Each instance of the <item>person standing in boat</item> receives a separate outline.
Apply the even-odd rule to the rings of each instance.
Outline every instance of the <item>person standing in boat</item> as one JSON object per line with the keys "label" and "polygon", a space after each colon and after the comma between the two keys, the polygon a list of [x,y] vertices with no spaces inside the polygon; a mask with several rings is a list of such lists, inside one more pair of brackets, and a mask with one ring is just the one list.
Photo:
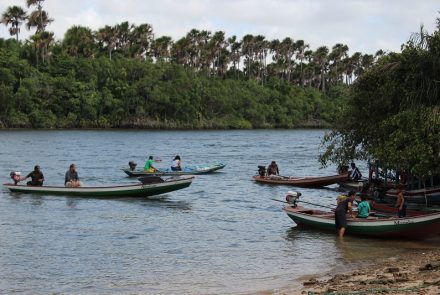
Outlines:
{"label": "person standing in boat", "polygon": [[350,179],[354,181],[357,181],[361,179],[362,175],[358,168],[356,167],[355,163],[351,163],[351,168]]}
{"label": "person standing in boat", "polygon": [[29,186],[42,186],[44,181],[44,177],[43,173],[42,173],[39,165],[37,165],[33,168],[35,169],[27,175],[23,180],[28,178],[31,177],[31,181],[28,181],[27,184]]}
{"label": "person standing in boat", "polygon": [[65,174],[65,187],[79,187],[81,186],[75,164],[71,164],[69,168]]}
{"label": "person standing in boat", "polygon": [[355,217],[352,208],[356,193],[354,191],[350,191],[347,198],[339,202],[335,210],[335,223],[336,227],[338,230],[338,234],[341,239],[344,235],[347,225],[347,213],[349,213],[352,219],[353,218]]}
{"label": "person standing in boat", "polygon": [[403,191],[400,189],[398,189],[397,192],[397,197],[396,206],[398,210],[397,217],[400,218],[406,217],[406,206]]}
{"label": "person standing in boat", "polygon": [[172,163],[171,168],[172,171],[180,171],[182,170],[181,163],[181,159],[179,155],[176,155]]}
{"label": "person standing in boat", "polygon": [[157,170],[153,165],[154,162],[153,157],[154,156],[149,156],[148,161],[147,159],[146,163],[144,167],[144,170],[148,172],[156,172]]}
{"label": "person standing in boat", "polygon": [[275,161],[272,161],[270,165],[268,166],[267,170],[267,174],[268,176],[273,175],[279,175],[279,170],[278,166]]}

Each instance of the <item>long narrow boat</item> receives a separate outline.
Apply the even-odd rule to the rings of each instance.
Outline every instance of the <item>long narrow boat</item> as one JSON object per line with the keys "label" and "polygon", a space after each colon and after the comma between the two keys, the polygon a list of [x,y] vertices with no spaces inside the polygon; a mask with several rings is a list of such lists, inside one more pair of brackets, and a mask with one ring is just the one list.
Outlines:
{"label": "long narrow boat", "polygon": [[[414,204],[409,204],[407,205],[406,214],[408,216],[416,216],[423,215],[431,213],[440,213],[440,207],[434,208],[435,207],[430,207],[422,206]],[[385,203],[380,203],[375,201],[371,201],[370,205],[372,209],[377,211],[386,213],[397,214],[398,210],[397,208],[392,206],[392,205]]]}
{"label": "long narrow boat", "polygon": [[274,175],[261,177],[260,175],[253,176],[253,180],[260,183],[279,185],[288,185],[300,187],[320,187],[342,182],[348,180],[348,174],[337,174],[339,175],[316,177],[304,177],[284,176]]}
{"label": "long narrow boat", "polygon": [[[347,223],[346,234],[370,237],[385,238],[423,239],[435,234],[440,233],[440,213],[435,213],[403,218],[391,217],[384,218],[374,217],[369,217],[365,219],[361,218],[347,218]],[[305,208],[300,206],[294,207],[287,205],[282,210],[299,226],[308,227],[326,231],[332,231],[336,232],[334,213],[318,210]]]}
{"label": "long narrow boat", "polygon": [[[440,186],[433,187],[411,190],[405,190],[404,193],[405,200],[409,203],[428,204],[440,204]],[[396,189],[389,189],[386,193],[386,197],[394,200],[397,198],[397,194],[398,190]]]}
{"label": "long narrow boat", "polygon": [[196,165],[190,166],[186,166],[180,171],[174,171],[169,168],[165,169],[160,169],[155,172],[148,172],[144,170],[140,170],[122,169],[128,176],[133,177],[145,176],[152,175],[169,176],[184,175],[207,174],[224,168],[227,164],[219,163],[211,163],[213,164]]}
{"label": "long narrow boat", "polygon": [[99,197],[143,197],[161,194],[185,188],[191,185],[194,177],[192,176],[182,176],[180,177],[174,177],[167,179],[162,182],[147,184],[122,185],[114,186],[88,187],[82,187],[72,188],[56,186],[32,186],[8,184],[3,184],[4,187],[8,188],[11,192],[28,193],[38,194],[57,195],[88,197],[94,198]]}

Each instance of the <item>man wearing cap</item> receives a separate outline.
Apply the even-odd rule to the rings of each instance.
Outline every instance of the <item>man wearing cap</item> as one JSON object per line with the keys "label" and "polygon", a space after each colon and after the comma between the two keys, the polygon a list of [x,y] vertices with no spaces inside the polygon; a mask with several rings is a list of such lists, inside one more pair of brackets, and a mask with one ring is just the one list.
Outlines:
{"label": "man wearing cap", "polygon": [[29,186],[42,186],[44,181],[44,176],[40,169],[39,165],[37,165],[34,167],[34,171],[30,172],[23,180],[28,178],[31,177],[31,181],[28,181],[27,184]]}

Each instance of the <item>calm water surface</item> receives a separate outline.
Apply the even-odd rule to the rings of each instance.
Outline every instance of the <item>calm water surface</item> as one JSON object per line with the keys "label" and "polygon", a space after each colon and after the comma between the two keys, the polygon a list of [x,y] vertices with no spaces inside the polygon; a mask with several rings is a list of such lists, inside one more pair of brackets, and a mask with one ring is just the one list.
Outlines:
{"label": "calm water surface", "polygon": [[[346,237],[342,243],[332,234],[297,229],[292,221],[281,210],[282,204],[269,199],[274,198],[282,199],[289,187],[259,185],[249,180],[257,171],[257,165],[267,165],[272,159],[277,161],[283,175],[323,175],[334,174],[335,166],[320,169],[317,160],[319,146],[324,130],[258,131],[6,131],[0,132],[0,177],[3,182],[9,182],[9,172],[15,170],[28,174],[36,163],[41,166],[48,185],[62,185],[64,174],[70,163],[76,163],[80,177],[85,185],[100,185],[132,183],[119,168],[126,166],[129,160],[135,160],[141,167],[148,155],[155,155],[165,160],[157,166],[167,167],[177,153],[188,164],[215,162],[226,162],[228,167],[215,174],[197,176],[190,188],[147,199],[87,199],[57,196],[13,194],[2,188],[0,194],[0,294],[194,294],[245,294],[268,290],[272,291],[294,289],[299,286],[298,279],[306,275],[331,271],[379,257],[388,257],[400,250],[439,246],[437,239],[420,242],[383,241]],[[304,200],[332,206],[338,193],[332,189],[296,189],[302,192]]]}

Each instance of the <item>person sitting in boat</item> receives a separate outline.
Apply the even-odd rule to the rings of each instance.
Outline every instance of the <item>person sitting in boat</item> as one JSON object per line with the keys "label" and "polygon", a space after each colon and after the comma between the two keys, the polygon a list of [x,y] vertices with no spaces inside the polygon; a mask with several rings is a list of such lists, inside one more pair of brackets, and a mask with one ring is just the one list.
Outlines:
{"label": "person sitting in boat", "polygon": [[28,174],[25,178],[21,179],[22,180],[26,179],[30,177],[31,177],[31,181],[28,181],[27,184],[29,186],[42,186],[44,181],[44,176],[41,170],[39,165],[34,166],[34,170]]}
{"label": "person sitting in boat", "polygon": [[179,155],[176,155],[172,163],[171,168],[172,171],[180,171],[182,170],[181,163],[181,159]]}
{"label": "person sitting in boat", "polygon": [[398,209],[397,217],[401,218],[406,217],[406,207],[403,190],[399,188],[397,191],[397,197],[396,206]]}
{"label": "person sitting in boat", "polygon": [[361,195],[361,201],[358,205],[358,213],[357,217],[360,218],[368,218],[370,210],[370,206],[368,201],[366,199],[366,195]]}
{"label": "person sitting in boat", "polygon": [[358,168],[356,167],[355,163],[351,163],[351,168],[350,179],[353,181],[357,181],[361,179],[362,175]]}
{"label": "person sitting in boat", "polygon": [[348,212],[353,219],[355,217],[352,208],[356,193],[354,191],[350,191],[347,198],[339,203],[336,208],[335,211],[335,223],[336,227],[338,230],[338,234],[341,239],[344,236],[345,230],[347,226],[347,214]]}
{"label": "person sitting in boat", "polygon": [[279,170],[278,166],[275,161],[272,161],[270,165],[268,166],[267,170],[267,174],[268,176],[275,175],[279,175]]}
{"label": "person sitting in boat", "polygon": [[81,182],[79,180],[78,174],[76,170],[76,166],[75,164],[71,164],[69,167],[69,169],[65,174],[65,187],[79,187],[81,186]]}
{"label": "person sitting in boat", "polygon": [[157,170],[153,165],[154,162],[153,157],[154,156],[149,156],[149,158],[146,162],[145,167],[144,165],[144,170],[148,172],[156,172]]}

